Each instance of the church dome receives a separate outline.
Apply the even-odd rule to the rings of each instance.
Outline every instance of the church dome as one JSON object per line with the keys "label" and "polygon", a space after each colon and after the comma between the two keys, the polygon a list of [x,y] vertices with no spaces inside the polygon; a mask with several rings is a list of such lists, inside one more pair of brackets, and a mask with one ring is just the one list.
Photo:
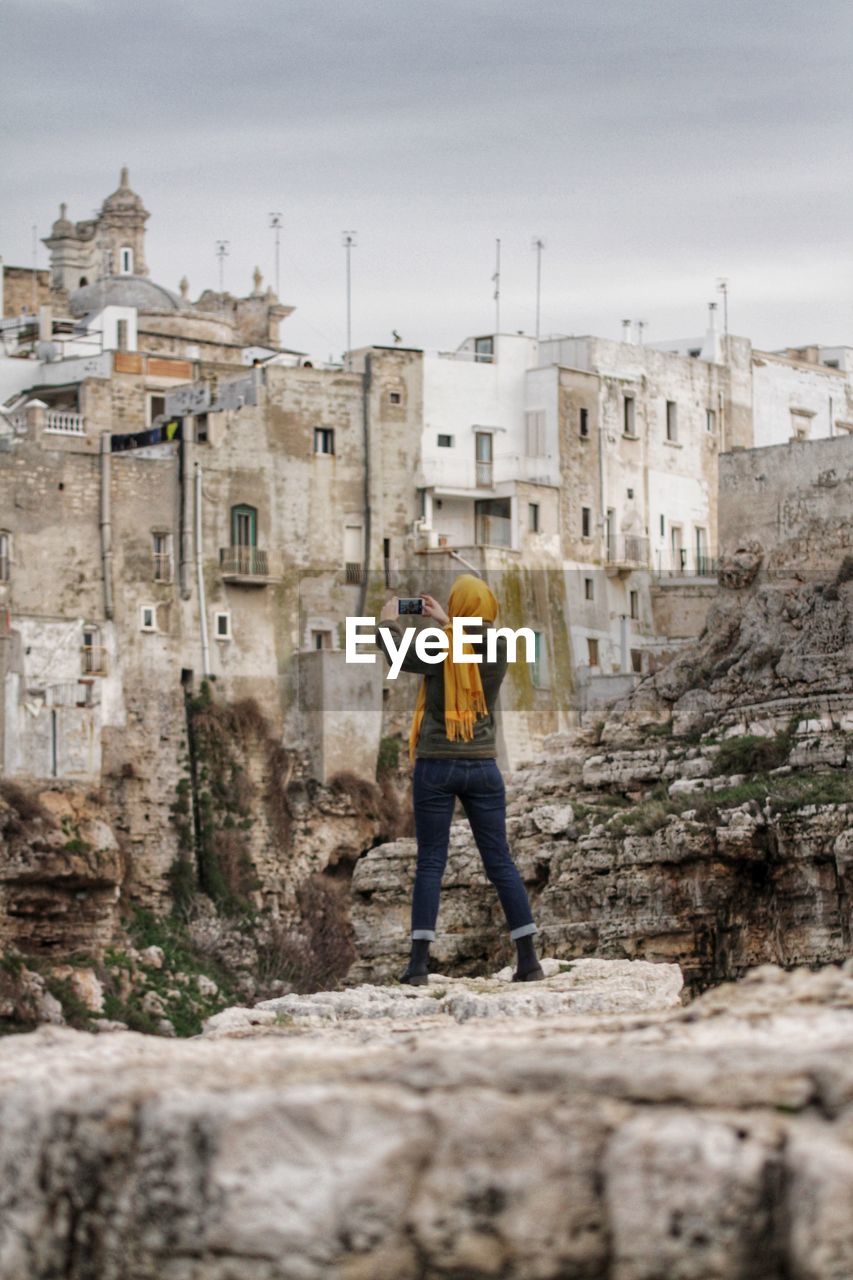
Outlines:
{"label": "church dome", "polygon": [[73,316],[83,316],[111,305],[135,307],[138,311],[184,311],[188,306],[178,295],[144,277],[127,275],[105,277],[71,292],[69,300],[70,311]]}

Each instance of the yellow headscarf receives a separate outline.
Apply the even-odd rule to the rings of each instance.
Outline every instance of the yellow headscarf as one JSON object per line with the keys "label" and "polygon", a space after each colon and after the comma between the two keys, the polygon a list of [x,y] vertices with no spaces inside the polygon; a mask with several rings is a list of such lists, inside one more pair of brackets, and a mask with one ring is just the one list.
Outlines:
{"label": "yellow headscarf", "polygon": [[[479,671],[479,665],[475,663],[454,663],[452,656],[452,622],[455,617],[477,617],[489,622],[494,621],[498,611],[498,602],[492,591],[481,579],[469,574],[458,576],[453,584],[448,601],[449,624],[443,628],[450,639],[451,647],[444,660],[444,687],[445,731],[449,742],[460,738],[465,741],[472,739],[476,717],[487,714],[488,710]],[[414,760],[426,703],[426,676],[419,691],[409,737],[410,760]],[[466,643],[463,647],[464,653],[474,653],[472,646]]]}

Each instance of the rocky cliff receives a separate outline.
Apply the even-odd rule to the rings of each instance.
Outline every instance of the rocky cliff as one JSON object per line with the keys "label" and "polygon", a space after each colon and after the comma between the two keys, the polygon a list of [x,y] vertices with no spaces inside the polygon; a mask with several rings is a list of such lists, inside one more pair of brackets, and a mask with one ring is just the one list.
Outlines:
{"label": "rocky cliff", "polygon": [[533,993],[498,976],[485,981],[435,976],[428,989],[363,988],[291,999],[214,1018],[204,1039],[176,1042],[123,1032],[97,1037],[53,1027],[0,1041],[0,1272],[8,1280],[324,1280],[703,1280],[846,1280],[853,1272],[853,1144],[853,979],[846,968],[787,972],[765,967],[682,1008],[677,968],[636,962],[580,962],[576,967],[548,959],[549,977]]}
{"label": "rocky cliff", "polygon": [[[746,547],[721,566],[721,594],[701,639],[612,708],[606,721],[577,734],[548,740],[546,754],[516,774],[507,787],[510,845],[528,886],[545,947],[552,955],[641,958],[679,963],[692,990],[731,978],[764,961],[788,965],[842,960],[850,953],[853,882],[853,621],[853,573],[846,562],[834,581],[821,583],[761,578],[759,552]],[[454,825],[434,953],[439,966],[461,973],[481,972],[511,955],[497,899],[484,874],[465,820]],[[406,949],[415,842],[399,840],[370,850],[356,865],[352,883],[352,914],[359,956],[350,974],[354,981],[395,975]]]}

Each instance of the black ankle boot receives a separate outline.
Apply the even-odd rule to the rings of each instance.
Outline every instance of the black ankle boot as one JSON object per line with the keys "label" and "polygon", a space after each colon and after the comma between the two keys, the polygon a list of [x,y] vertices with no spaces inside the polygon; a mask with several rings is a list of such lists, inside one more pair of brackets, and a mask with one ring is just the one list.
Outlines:
{"label": "black ankle boot", "polygon": [[412,939],[410,960],[407,968],[400,978],[400,982],[412,985],[428,985],[428,963],[430,939]]}
{"label": "black ankle boot", "polygon": [[544,979],[545,975],[537,958],[534,939],[535,934],[528,934],[516,939],[517,954],[518,962],[517,969],[513,976],[513,981],[534,981]]}

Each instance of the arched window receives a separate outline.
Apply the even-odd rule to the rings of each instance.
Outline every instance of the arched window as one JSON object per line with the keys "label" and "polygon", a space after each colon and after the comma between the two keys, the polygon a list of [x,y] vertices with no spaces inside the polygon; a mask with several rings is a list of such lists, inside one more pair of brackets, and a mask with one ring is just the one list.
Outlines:
{"label": "arched window", "polygon": [[120,274],[133,274],[134,262],[133,248],[124,245],[120,250]]}
{"label": "arched window", "polygon": [[231,507],[231,546],[236,547],[257,547],[257,509],[246,504],[239,504]]}
{"label": "arched window", "polygon": [[88,283],[88,278],[84,276],[80,276],[78,287],[85,287]]}

